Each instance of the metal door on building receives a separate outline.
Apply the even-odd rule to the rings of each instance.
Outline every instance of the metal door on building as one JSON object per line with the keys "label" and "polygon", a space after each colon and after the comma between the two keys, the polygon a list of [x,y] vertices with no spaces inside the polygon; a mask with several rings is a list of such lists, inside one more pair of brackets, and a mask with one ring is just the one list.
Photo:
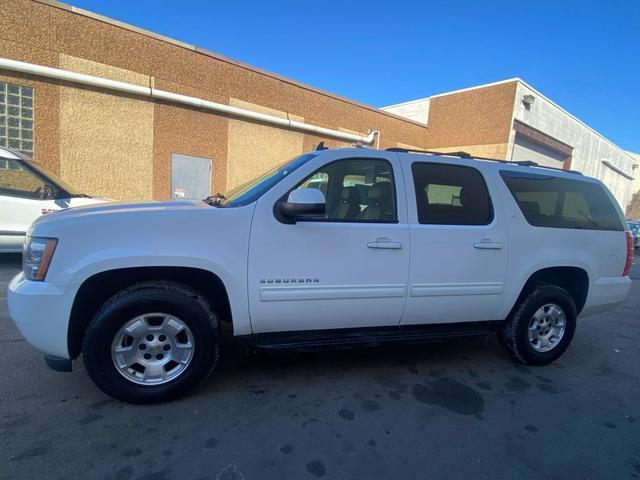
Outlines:
{"label": "metal door on building", "polygon": [[567,155],[552,148],[530,140],[520,135],[516,135],[512,155],[512,161],[534,161],[540,165],[563,169],[563,162],[567,159]]}
{"label": "metal door on building", "polygon": [[211,195],[212,173],[212,160],[208,158],[183,155],[173,154],[171,165],[172,172],[171,183],[171,195],[172,199],[203,199]]}

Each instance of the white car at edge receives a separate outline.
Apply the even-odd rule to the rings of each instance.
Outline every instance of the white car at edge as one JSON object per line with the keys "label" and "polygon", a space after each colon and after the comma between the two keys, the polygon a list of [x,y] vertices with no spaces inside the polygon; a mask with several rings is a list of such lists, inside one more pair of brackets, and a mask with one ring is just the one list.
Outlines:
{"label": "white car at edge", "polygon": [[61,209],[109,201],[108,200],[93,198],[78,192],[72,187],[22,153],[6,148],[0,147],[0,253],[13,252],[22,252],[24,240],[28,227],[40,216]]}
{"label": "white car at edge", "polygon": [[73,359],[82,354],[88,374],[101,390],[121,400],[142,403],[177,398],[214,371],[220,354],[221,322],[230,324],[235,340],[267,350],[339,347],[399,342],[421,342],[445,336],[474,336],[495,332],[518,361],[536,366],[551,363],[568,348],[581,316],[602,312],[622,302],[629,291],[633,245],[622,212],[602,182],[577,174],[537,166],[397,150],[350,149],[319,150],[304,154],[227,194],[205,200],[96,205],[65,210],[40,217],[29,229],[23,270],[9,284],[8,303],[11,316],[29,343],[43,352],[50,368],[70,371]]}

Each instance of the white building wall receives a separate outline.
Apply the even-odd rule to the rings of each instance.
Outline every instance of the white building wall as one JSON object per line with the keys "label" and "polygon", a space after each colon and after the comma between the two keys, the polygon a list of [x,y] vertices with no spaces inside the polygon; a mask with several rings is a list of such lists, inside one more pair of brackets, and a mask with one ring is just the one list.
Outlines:
{"label": "white building wall", "polygon": [[632,183],[632,194],[640,192],[640,153],[636,153],[628,151],[626,152],[635,159],[635,164],[639,166],[634,169],[634,179]]}
{"label": "white building wall", "polygon": [[427,125],[428,122],[430,99],[428,98],[416,100],[380,108],[383,110],[408,119]]}
{"label": "white building wall", "polygon": [[[626,152],[602,136],[523,82],[518,80],[514,112],[514,119],[519,121],[560,141],[573,147],[573,153],[571,169],[579,171],[586,175],[597,178],[604,182],[614,195],[624,211],[632,194],[633,166],[636,160]],[[526,95],[532,95],[536,98],[528,110],[521,99]],[[515,137],[516,132],[512,131],[511,146]],[[605,165],[604,161],[610,163],[614,168]]]}

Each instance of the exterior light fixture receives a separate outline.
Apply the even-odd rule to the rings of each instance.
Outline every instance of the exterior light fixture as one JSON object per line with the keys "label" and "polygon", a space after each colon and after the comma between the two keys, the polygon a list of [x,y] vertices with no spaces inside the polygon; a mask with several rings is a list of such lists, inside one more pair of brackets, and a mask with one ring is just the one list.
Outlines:
{"label": "exterior light fixture", "polygon": [[533,95],[529,94],[523,96],[522,101],[526,108],[528,108],[534,103],[535,99],[535,98]]}
{"label": "exterior light fixture", "polygon": [[524,95],[526,96],[522,97],[522,103],[523,103],[528,107],[530,107],[532,105],[536,98],[532,95]]}

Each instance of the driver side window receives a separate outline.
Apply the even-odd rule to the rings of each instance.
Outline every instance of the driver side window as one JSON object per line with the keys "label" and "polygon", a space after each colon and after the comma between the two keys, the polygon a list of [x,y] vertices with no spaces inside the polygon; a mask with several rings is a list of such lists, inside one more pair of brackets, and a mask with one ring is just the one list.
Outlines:
{"label": "driver side window", "polygon": [[391,164],[385,160],[373,159],[350,159],[336,161],[326,165],[303,181],[297,188],[316,188],[324,193],[326,200],[326,211],[324,216],[310,221],[397,223],[397,216],[395,186]]}
{"label": "driver side window", "polygon": [[43,199],[47,188],[44,182],[27,170],[21,167],[18,162],[12,159],[2,159],[0,166],[0,195],[32,199]]}

